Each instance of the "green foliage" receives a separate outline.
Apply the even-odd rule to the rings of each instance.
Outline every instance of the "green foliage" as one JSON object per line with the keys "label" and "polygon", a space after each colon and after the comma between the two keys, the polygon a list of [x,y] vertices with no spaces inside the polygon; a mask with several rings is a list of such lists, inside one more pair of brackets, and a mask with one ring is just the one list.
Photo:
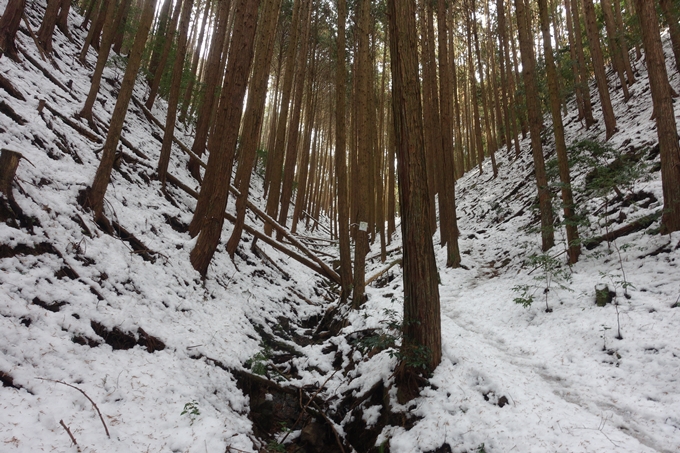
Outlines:
{"label": "green foliage", "polygon": [[476,453],[487,453],[486,449],[485,448],[485,444],[483,443],[477,448]]}
{"label": "green foliage", "polygon": [[272,452],[279,452],[283,453],[287,451],[286,450],[285,445],[274,440],[267,445],[267,450],[265,451]]}
{"label": "green foliage", "polygon": [[256,354],[245,362],[244,366],[250,369],[254,374],[263,376],[267,374],[268,363],[271,357],[272,352],[270,347],[264,343],[261,343],[260,345],[262,349]]}
{"label": "green foliage", "polygon": [[200,412],[197,401],[192,401],[185,404],[183,410],[180,415],[189,415],[191,426],[195,420],[200,414]]}
{"label": "green foliage", "polygon": [[567,267],[560,261],[548,253],[530,255],[526,264],[531,266],[536,270],[537,269],[541,271],[533,277],[535,283],[531,284],[517,285],[511,289],[520,295],[512,300],[526,308],[530,307],[535,300],[535,293],[540,290],[545,296],[546,312],[552,311],[548,304],[548,299],[550,291],[556,286],[561,290],[573,291],[567,286],[572,280],[571,269]]}
{"label": "green foliage", "polygon": [[581,190],[584,194],[599,197],[607,196],[613,191],[620,196],[623,191],[631,191],[634,183],[646,174],[647,166],[641,158],[641,152],[635,153],[624,153],[618,149],[614,149],[609,145],[590,140],[585,140],[572,145],[569,149],[572,164],[579,164],[592,169],[585,178],[585,185]]}

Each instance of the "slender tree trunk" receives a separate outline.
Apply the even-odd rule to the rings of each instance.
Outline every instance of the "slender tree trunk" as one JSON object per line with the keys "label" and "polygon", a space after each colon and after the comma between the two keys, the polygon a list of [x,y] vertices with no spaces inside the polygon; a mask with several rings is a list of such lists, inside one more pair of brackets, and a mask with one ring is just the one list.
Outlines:
{"label": "slender tree trunk", "polygon": [[61,6],[57,20],[56,24],[59,29],[68,39],[72,41],[72,37],[68,28],[68,17],[70,10],[71,4],[71,0],[62,0]]}
{"label": "slender tree trunk", "polygon": [[184,4],[179,26],[179,34],[172,74],[170,89],[168,99],[168,108],[166,117],[165,132],[162,143],[161,148],[157,171],[159,180],[164,190],[165,187],[173,140],[183,73],[185,57],[187,49],[188,31],[191,14],[193,7],[193,0],[184,0]]}
{"label": "slender tree trunk", "polygon": [[[418,392],[418,375],[431,373],[441,361],[441,328],[438,277],[431,234],[427,234],[429,226],[429,208],[426,180],[421,98],[418,68],[415,0],[388,0],[393,97],[394,118],[399,166],[400,196],[403,242],[404,315],[401,354],[402,359],[396,372],[398,389],[398,398],[402,403],[415,397]],[[412,364],[416,361],[423,362],[423,369],[418,369]]]}
{"label": "slender tree trunk", "polygon": [[93,116],[93,108],[100,86],[101,80],[110,52],[117,25],[117,17],[114,7],[108,7],[107,20],[103,31],[102,40],[95,69],[91,79],[90,89],[84,105],[78,116],[88,121],[91,127],[95,128]]}
{"label": "slender tree trunk", "polygon": [[[287,132],[286,128],[290,109],[291,94],[293,86],[295,61],[298,39],[302,25],[301,12],[301,4],[311,0],[295,0],[288,49],[286,55],[284,78],[282,97],[276,132],[276,140],[274,149],[270,150],[271,168],[266,208],[267,214],[273,218],[277,218],[280,195]],[[265,223],[265,233],[271,237],[272,225]]]}
{"label": "slender tree trunk", "polygon": [[589,79],[583,47],[583,41],[580,18],[579,7],[579,0],[565,0],[571,3],[571,12],[573,23],[575,46],[574,46],[577,57],[576,61],[577,65],[577,70],[579,82],[577,86],[582,91],[585,125],[588,130],[596,121],[593,116],[590,90],[589,83]]}
{"label": "slender tree trunk", "polygon": [[538,0],[538,3],[546,64],[551,113],[552,117],[556,151],[558,161],[562,200],[566,231],[569,263],[574,265],[578,260],[581,249],[576,222],[567,151],[564,132],[564,127],[561,115],[561,103],[558,84],[558,76],[553,55],[550,32],[550,23],[548,15],[546,0]]}
{"label": "slender tree trunk", "polygon": [[257,23],[257,16],[260,0],[237,0],[234,13],[235,18],[227,65],[227,76],[222,90],[220,102],[220,116],[223,120],[223,124],[217,128],[209,143],[210,155],[204,181],[201,188],[192,224],[200,224],[200,232],[190,256],[192,266],[204,277],[219,243],[224,219],[224,213],[227,203],[232,167],[237,141],[247,83],[253,56],[254,41]]}
{"label": "slender tree trunk", "polygon": [[[281,186],[279,215],[278,220],[279,224],[286,226],[289,212],[290,202],[292,196],[295,167],[297,161],[302,105],[304,94],[305,79],[307,76],[308,47],[312,13],[311,2],[305,2],[303,13],[305,18],[302,24],[300,48],[297,57],[294,93],[294,98],[292,114],[288,126],[288,137],[283,172],[283,178]],[[282,240],[282,236],[280,232],[277,233],[277,240]]]}
{"label": "slender tree trunk", "polygon": [[666,24],[668,25],[677,69],[680,73],[680,26],[677,7],[677,1],[675,8],[672,1],[673,0],[660,0],[660,4]]}
{"label": "slender tree trunk", "polygon": [[[205,73],[205,89],[203,101],[199,111],[197,121],[194,139],[192,146],[192,150],[198,157],[202,156],[205,150],[212,117],[216,102],[218,84],[221,84],[223,62],[222,51],[227,29],[228,18],[231,2],[230,0],[219,0],[217,8],[217,21],[210,45],[210,50]],[[190,158],[188,168],[191,174],[196,180],[201,181],[200,166],[196,159]]]}
{"label": "slender tree trunk", "polygon": [[345,27],[347,11],[346,0],[337,0],[338,17],[336,77],[336,133],[335,158],[339,229],[340,264],[341,288],[341,301],[346,301],[350,296],[353,281],[350,242],[349,219],[347,154],[346,133],[346,98],[347,94],[346,79],[346,54]]}
{"label": "slender tree trunk", "polygon": [[473,43],[472,20],[470,16],[470,11],[466,11],[466,18],[468,54],[470,93],[469,99],[467,99],[468,104],[471,104],[473,110],[474,136],[474,147],[476,148],[479,173],[483,173],[484,148],[483,144],[481,122],[480,118],[478,92],[473,52]]}
{"label": "slender tree trunk", "polygon": [[168,22],[173,1],[171,0],[160,0],[163,2],[161,6],[159,14],[153,35],[151,55],[149,61],[147,80],[149,84],[151,84],[158,67],[164,47],[164,43],[168,38],[167,34]]}
{"label": "slender tree trunk", "polygon": [[15,40],[25,8],[25,0],[9,0],[0,21],[0,57],[4,54],[15,61],[19,61]]}
{"label": "slender tree trunk", "polygon": [[538,96],[539,92],[535,74],[536,68],[533,45],[533,40],[530,32],[531,26],[523,0],[515,0],[523,73],[526,94],[527,112],[529,121],[532,150],[538,191],[541,226],[542,250],[546,251],[553,247],[554,243],[553,218],[550,193],[546,173],[540,134],[542,122],[540,104]]}
{"label": "slender tree trunk", "polygon": [[129,103],[133,92],[135,80],[141,64],[141,60],[156,4],[156,0],[146,0],[135,40],[129,56],[125,73],[114,109],[106,140],[103,149],[102,157],[91,187],[87,189],[82,200],[84,207],[92,210],[98,223],[108,225],[103,213],[104,199],[109,182],[115,159],[117,146],[119,141]]}
{"label": "slender tree trunk", "polygon": [[628,85],[632,85],[636,81],[630,60],[627,41],[626,42],[625,29],[622,14],[620,0],[614,0],[614,8],[617,33],[617,40],[619,48],[620,48],[627,77]]}
{"label": "slender tree trunk", "polygon": [[612,106],[607,81],[607,77],[605,71],[604,60],[601,48],[600,43],[593,0],[583,0],[585,23],[590,47],[593,66],[605,123],[607,140],[613,136],[616,131],[616,118]]}
{"label": "slender tree trunk", "polygon": [[198,65],[202,50],[205,36],[206,28],[211,11],[212,2],[206,0],[206,6],[203,14],[203,18],[195,47],[193,53],[190,72],[191,76],[185,90],[179,119],[180,123],[186,123],[188,111],[194,92],[195,81],[199,80],[197,75]]}
{"label": "slender tree trunk", "polygon": [[667,234],[680,230],[680,145],[678,139],[678,132],[673,104],[660,34],[660,27],[653,2],[645,0],[635,0],[636,8],[640,21],[651,90],[660,149],[662,185],[664,200],[664,207],[662,217],[662,233]]}
{"label": "slender tree trunk", "polygon": [[611,0],[601,0],[601,5],[603,13],[609,48],[610,56],[612,60],[613,66],[619,78],[624,95],[624,99],[627,101],[630,97],[625,72],[625,66],[622,53],[623,49],[620,48],[617,38],[618,31],[616,25],[613,8],[611,4]]}
{"label": "slender tree trunk", "polygon": [[241,149],[242,160],[237,171],[236,178],[240,194],[236,200],[236,220],[233,230],[226,247],[228,253],[233,258],[240,241],[245,220],[246,206],[249,194],[252,171],[257,152],[259,133],[263,123],[270,64],[273,56],[274,43],[270,36],[275,36],[281,4],[281,0],[266,0],[262,15],[261,24],[258,28],[258,35],[253,66],[254,70],[249,87],[249,94],[244,119]]}
{"label": "slender tree trunk", "polygon": [[[440,108],[441,112],[442,150],[443,164],[441,172],[444,176],[442,190],[439,195],[440,209],[443,204],[448,208],[444,210],[446,217],[441,223],[441,233],[443,237],[446,231],[447,243],[447,267],[459,268],[461,260],[458,242],[458,230],[456,212],[455,189],[455,171],[453,163],[454,151],[452,113],[452,100],[450,66],[448,60],[448,32],[446,6],[446,0],[437,0],[439,57],[439,97],[441,101]],[[439,215],[443,218],[441,211]]]}
{"label": "slender tree trunk", "polygon": [[369,205],[367,185],[369,174],[369,161],[372,144],[368,128],[369,114],[369,91],[372,86],[373,73],[369,53],[369,36],[370,0],[359,0],[358,7],[358,25],[356,31],[358,44],[356,74],[357,86],[355,98],[356,106],[356,133],[359,138],[357,149],[357,179],[352,182],[359,190],[356,207],[352,206],[356,213],[356,223],[359,225],[355,234],[354,286],[352,306],[356,310],[365,302],[365,259],[369,250],[368,237]]}
{"label": "slender tree trunk", "polygon": [[174,42],[182,4],[182,0],[177,0],[170,25],[165,38],[163,50],[161,55],[152,81],[150,87],[150,91],[147,99],[145,105],[149,110],[152,108],[159,90],[162,77],[165,70],[167,61],[169,57],[172,46]]}
{"label": "slender tree trunk", "polygon": [[58,19],[58,15],[62,0],[48,0],[46,10],[40,27],[37,33],[38,40],[44,51],[48,54],[52,54],[52,42],[54,29]]}

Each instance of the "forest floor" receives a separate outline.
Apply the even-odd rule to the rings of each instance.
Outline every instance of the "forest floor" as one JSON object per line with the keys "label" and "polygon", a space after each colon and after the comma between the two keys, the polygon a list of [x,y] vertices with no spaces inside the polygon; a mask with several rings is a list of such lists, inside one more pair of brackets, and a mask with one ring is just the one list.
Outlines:
{"label": "forest floor", "polygon": [[[403,300],[402,275],[397,265],[367,288],[368,302],[357,312],[338,306],[335,287],[306,267],[247,234],[233,262],[221,246],[204,281],[188,263],[193,241],[186,231],[196,201],[172,184],[165,195],[154,175],[163,132],[133,102],[122,134],[126,140],[107,195],[106,215],[119,225],[116,236],[103,233],[77,202],[78,192],[91,183],[123,71],[116,61],[107,69],[95,110],[102,123],[89,139],[66,121],[89,127],[75,118],[88,92],[90,68],[79,65],[76,56],[85,31],[73,29],[74,43],[56,31],[54,62],[42,61],[26,29],[21,28],[18,45],[36,62],[0,59],[0,72],[19,92],[0,88],[0,147],[22,152],[13,194],[24,215],[0,225],[0,451],[165,452],[345,451],[438,452],[680,452],[680,349],[676,340],[680,325],[680,237],[658,234],[662,198],[658,150],[645,67],[637,60],[638,79],[626,104],[619,89],[612,93],[619,128],[598,164],[591,159],[594,145],[571,147],[571,157],[582,156],[572,169],[577,203],[588,223],[581,226],[581,237],[590,240],[577,264],[567,268],[563,236],[548,254],[541,254],[529,140],[523,139],[521,156],[498,150],[499,176],[494,180],[488,158],[482,174],[472,169],[456,185],[463,268],[446,269],[444,249],[436,248],[441,281],[443,360],[419,397],[404,407],[397,404],[393,384]],[[572,108],[565,118],[569,143],[604,140],[603,128],[584,129]],[[622,160],[641,171],[620,180],[620,197],[593,172],[593,168],[616,170]],[[199,188],[186,171],[187,156],[175,146],[169,172],[194,189]],[[388,260],[370,259],[366,275],[374,275],[400,256],[400,234],[392,238]],[[608,284],[614,300],[602,308],[595,304],[595,285]],[[32,2],[27,15],[33,29],[38,29],[45,2]],[[636,231],[608,242],[601,237],[629,225]],[[338,255],[335,247],[309,241],[318,254]],[[253,203],[262,205],[260,178],[253,183]],[[190,146],[192,130],[178,129],[176,136]],[[544,141],[548,160],[554,155],[548,126]],[[680,74],[671,71],[673,88],[680,93]],[[146,85],[140,81],[134,95],[144,100]],[[261,230],[261,222],[250,212],[247,223]],[[163,102],[157,102],[153,115],[164,118]],[[68,23],[79,24],[82,19],[73,12]],[[225,223],[223,241],[228,239],[232,225]],[[320,237],[326,234],[320,229],[302,235]],[[93,66],[96,56],[91,50],[87,62]],[[513,300],[534,301],[525,308]]]}

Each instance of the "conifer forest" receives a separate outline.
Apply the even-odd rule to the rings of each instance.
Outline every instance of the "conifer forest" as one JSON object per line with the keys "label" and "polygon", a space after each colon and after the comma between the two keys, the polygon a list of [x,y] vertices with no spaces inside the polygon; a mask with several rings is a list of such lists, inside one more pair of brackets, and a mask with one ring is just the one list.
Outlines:
{"label": "conifer forest", "polygon": [[680,0],[0,0],[0,452],[327,453],[672,453],[680,450],[680,127]]}

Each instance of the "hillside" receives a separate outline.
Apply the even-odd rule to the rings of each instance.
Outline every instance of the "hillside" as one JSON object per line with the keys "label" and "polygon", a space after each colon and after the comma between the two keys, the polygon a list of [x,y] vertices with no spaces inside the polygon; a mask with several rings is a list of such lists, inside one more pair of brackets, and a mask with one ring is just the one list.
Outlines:
{"label": "hillside", "polygon": [[[173,184],[164,193],[154,175],[163,131],[133,102],[122,135],[126,139],[107,196],[106,215],[117,224],[115,235],[105,234],[77,202],[79,191],[91,183],[123,71],[118,60],[107,68],[95,111],[101,121],[99,132],[74,118],[89,90],[90,69],[79,64],[76,57],[86,31],[73,28],[73,42],[56,32],[54,65],[42,59],[24,27],[17,38],[24,53],[20,63],[0,58],[0,74],[20,92],[0,88],[0,147],[23,154],[12,191],[24,215],[0,222],[0,452],[173,452],[340,451],[443,452],[680,452],[680,348],[675,340],[680,327],[679,237],[658,234],[662,197],[655,129],[644,63],[637,60],[638,79],[626,104],[619,90],[612,93],[620,130],[607,144],[613,152],[602,157],[601,168],[623,153],[643,170],[615,189],[595,183],[589,145],[571,148],[572,157],[583,156],[572,169],[578,202],[589,225],[581,226],[581,237],[599,240],[587,244],[578,265],[565,266],[564,239],[546,256],[541,254],[534,203],[536,192],[528,137],[522,141],[521,157],[498,150],[499,178],[493,179],[488,158],[482,175],[473,169],[456,186],[463,268],[447,269],[444,249],[436,248],[441,282],[443,361],[417,399],[403,407],[396,403],[393,375],[403,300],[401,269],[396,265],[367,288],[368,302],[358,312],[338,305],[336,287],[304,265],[248,234],[233,262],[221,244],[204,281],[188,263],[193,241],[186,231],[195,205],[194,198]],[[573,108],[565,118],[568,142],[604,142],[604,124],[585,131]],[[195,191],[198,187],[186,169],[188,156],[175,145],[169,172]],[[398,234],[386,263],[370,258],[367,275],[374,275],[400,256]],[[330,263],[338,252],[329,242],[308,240],[309,246]],[[603,282],[613,291],[613,302],[601,308],[595,304],[595,286]],[[44,2],[32,2],[27,19],[35,30],[39,25]],[[609,242],[603,237],[630,224],[640,228]],[[261,179],[254,178],[252,202],[262,206]],[[176,137],[190,147],[192,130],[178,126]],[[140,76],[134,96],[143,100],[147,87]],[[668,65],[674,89],[680,93],[680,75]],[[246,223],[261,231],[261,221],[250,212]],[[159,101],[151,113],[161,120],[166,112]],[[324,230],[303,231],[302,236],[324,237]],[[227,221],[221,238],[226,242],[232,227]],[[534,296],[527,308],[513,301]],[[91,49],[87,62],[93,64],[97,56]],[[74,11],[70,23],[81,23]],[[376,241],[369,258],[380,249]]]}

